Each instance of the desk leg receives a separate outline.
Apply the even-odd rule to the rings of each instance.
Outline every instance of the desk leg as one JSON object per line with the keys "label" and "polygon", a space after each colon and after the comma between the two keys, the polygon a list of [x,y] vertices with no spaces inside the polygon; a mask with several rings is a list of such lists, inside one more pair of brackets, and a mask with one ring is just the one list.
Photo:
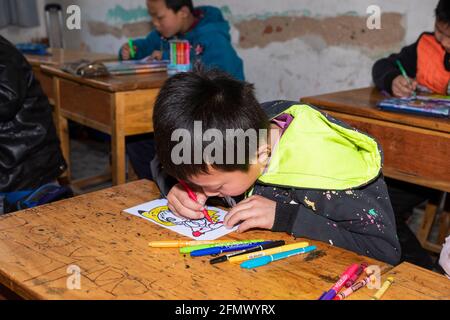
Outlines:
{"label": "desk leg", "polygon": [[443,210],[439,219],[439,223],[438,244],[443,244],[445,243],[445,239],[450,235],[450,198],[447,193],[445,193],[446,197],[444,199]]}
{"label": "desk leg", "polygon": [[53,78],[54,93],[55,101],[54,110],[56,117],[56,123],[55,123],[58,136],[60,140],[60,143],[63,155],[67,165],[67,169],[65,173],[60,177],[66,178],[70,181],[71,177],[70,172],[70,147],[68,122],[67,118],[64,118],[61,112],[61,108],[60,103],[61,103],[60,84],[60,80],[56,77]]}
{"label": "desk leg", "polygon": [[112,175],[113,185],[122,184],[126,182],[126,174],[125,170],[126,165],[125,144],[125,139],[124,116],[125,109],[123,101],[124,101],[120,94],[114,94],[112,104],[113,108],[111,113],[112,117],[111,147],[112,155]]}
{"label": "desk leg", "polygon": [[[447,193],[443,191],[438,205],[434,204],[429,201],[426,206],[424,215],[420,229],[418,231],[417,237],[423,248],[436,253],[440,252],[442,248],[443,241],[448,234],[449,230],[449,224],[448,219],[449,213],[445,211],[445,205]],[[428,239],[432,230],[433,224],[437,221],[440,223],[439,228],[438,243],[431,243]],[[438,218],[440,215],[440,219]]]}

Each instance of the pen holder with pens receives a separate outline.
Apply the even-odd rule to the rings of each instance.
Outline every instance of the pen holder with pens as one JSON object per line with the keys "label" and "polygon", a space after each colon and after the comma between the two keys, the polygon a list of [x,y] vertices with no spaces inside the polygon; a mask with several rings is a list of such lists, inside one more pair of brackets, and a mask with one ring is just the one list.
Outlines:
{"label": "pen holder with pens", "polygon": [[191,70],[190,46],[189,41],[185,40],[169,40],[170,56],[170,62],[167,68],[168,75],[173,75],[182,72],[187,72]]}

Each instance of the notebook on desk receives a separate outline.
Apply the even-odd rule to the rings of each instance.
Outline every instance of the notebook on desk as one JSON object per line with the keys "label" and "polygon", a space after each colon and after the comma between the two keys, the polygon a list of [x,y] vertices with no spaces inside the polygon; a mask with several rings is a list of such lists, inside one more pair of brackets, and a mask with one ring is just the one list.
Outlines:
{"label": "notebook on desk", "polygon": [[155,72],[166,71],[169,61],[163,60],[148,60],[145,59],[141,60],[134,60],[111,62],[105,62],[103,63],[107,70],[110,75],[114,75],[137,74]]}
{"label": "notebook on desk", "polygon": [[427,95],[425,96],[419,96],[407,98],[390,98],[382,100],[378,103],[378,107],[383,110],[398,112],[410,113],[436,117],[450,117],[450,97],[446,96],[432,95]]}
{"label": "notebook on desk", "polygon": [[165,60],[152,60],[144,59],[140,60],[118,61],[111,62],[91,61],[84,59],[82,59],[77,61],[63,64],[61,69],[74,75],[85,77],[93,77],[110,76],[139,74],[166,71],[169,61]]}

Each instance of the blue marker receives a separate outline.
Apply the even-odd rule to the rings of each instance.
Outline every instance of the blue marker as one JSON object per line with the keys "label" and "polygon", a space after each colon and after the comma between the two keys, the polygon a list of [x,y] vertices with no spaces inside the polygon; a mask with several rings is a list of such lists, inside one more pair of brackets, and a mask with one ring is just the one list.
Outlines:
{"label": "blue marker", "polygon": [[272,262],[293,256],[305,253],[312,251],[316,249],[316,246],[310,246],[302,248],[301,248],[275,254],[267,256],[264,256],[257,258],[245,261],[239,265],[242,266],[240,267],[248,269],[255,268],[266,265]]}
{"label": "blue marker", "polygon": [[241,244],[225,246],[220,246],[202,249],[193,251],[190,253],[191,257],[197,257],[201,256],[219,254],[221,253],[235,251],[248,249],[264,244],[272,242],[270,241],[266,241],[262,242],[258,242]]}

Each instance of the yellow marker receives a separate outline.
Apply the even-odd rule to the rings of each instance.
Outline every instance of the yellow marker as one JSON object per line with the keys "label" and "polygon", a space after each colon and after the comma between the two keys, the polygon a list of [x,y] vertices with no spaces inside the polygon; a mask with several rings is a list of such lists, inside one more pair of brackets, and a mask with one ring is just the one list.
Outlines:
{"label": "yellow marker", "polygon": [[222,243],[226,243],[231,241],[233,240],[214,240],[186,241],[180,240],[182,241],[173,240],[175,241],[152,241],[147,244],[151,247],[160,248],[178,248],[190,246],[202,245],[211,244]]}
{"label": "yellow marker", "polygon": [[381,298],[394,281],[394,278],[392,277],[388,277],[386,281],[384,282],[382,286],[375,294],[371,299],[372,300],[377,300],[381,299]]}
{"label": "yellow marker", "polygon": [[235,263],[260,257],[274,254],[292,250],[309,246],[309,242],[297,242],[299,243],[295,243],[282,246],[265,250],[247,254],[235,256],[228,259],[229,262]]}

